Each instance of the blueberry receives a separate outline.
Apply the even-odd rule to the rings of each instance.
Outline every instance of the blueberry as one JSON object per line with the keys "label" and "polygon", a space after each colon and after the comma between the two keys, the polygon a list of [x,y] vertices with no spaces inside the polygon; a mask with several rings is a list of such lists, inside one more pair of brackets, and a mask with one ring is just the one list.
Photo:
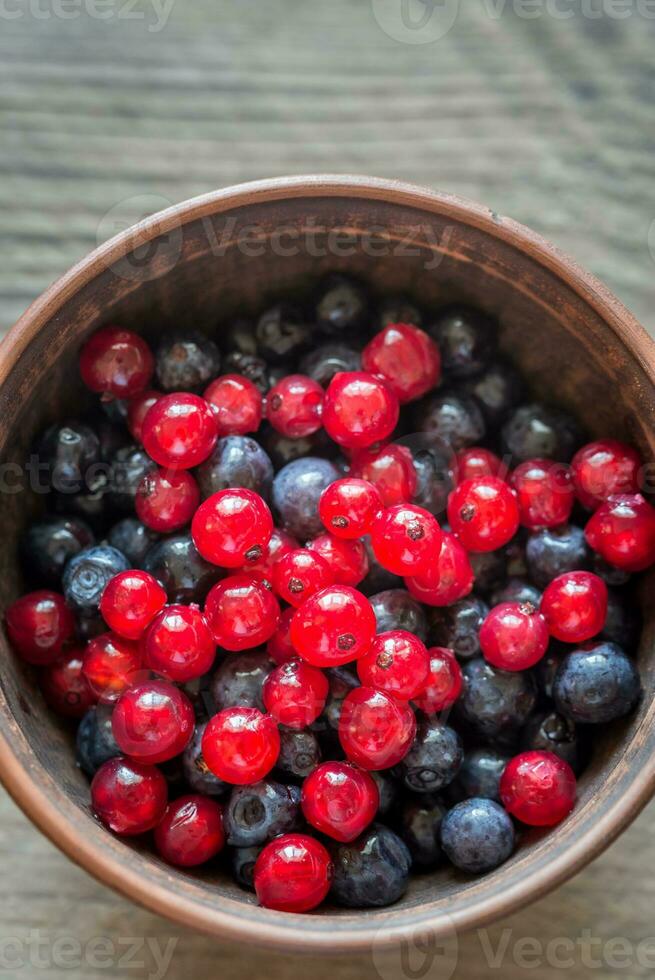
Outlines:
{"label": "blueberry", "polygon": [[44,483],[53,489],[65,494],[72,494],[90,489],[101,460],[99,439],[96,433],[90,426],[76,420],[72,420],[62,424],[58,423],[51,426],[43,433],[36,446],[35,457],[30,461],[30,465],[37,464],[36,475],[40,483]]}
{"label": "blueberry", "polygon": [[345,344],[337,343],[329,343],[320,346],[304,356],[299,363],[299,373],[309,376],[323,387],[326,388],[335,375],[340,372],[355,372],[361,370],[361,360],[359,352]]}
{"label": "blueberry", "polygon": [[346,667],[336,667],[326,670],[326,674],[329,684],[329,693],[323,713],[316,723],[320,731],[322,722],[326,725],[335,732],[338,728],[343,702],[350,691],[359,685],[359,679]]}
{"label": "blueberry", "polygon": [[414,792],[425,793],[434,793],[451,783],[459,771],[463,758],[463,750],[460,738],[455,730],[439,721],[436,717],[424,717],[418,721],[416,737],[409,751],[398,765],[397,770],[406,787]]}
{"label": "blueberry", "polygon": [[89,526],[79,518],[51,516],[31,524],[22,537],[20,544],[22,564],[29,578],[41,586],[58,586],[66,563],[71,557],[93,544],[94,536]]}
{"label": "blueberry", "polygon": [[261,845],[256,847],[246,847],[233,849],[231,856],[231,864],[233,876],[237,884],[246,889],[254,892],[254,869],[256,861],[262,849]]}
{"label": "blueberry", "polygon": [[331,896],[338,905],[354,908],[384,907],[398,900],[407,890],[412,860],[409,849],[396,833],[381,824],[374,824],[352,843],[332,845],[331,850],[334,867],[331,891]]}
{"label": "blueberry", "polygon": [[257,435],[277,470],[288,464],[304,457],[328,456],[335,456],[336,452],[335,444],[330,441],[323,429],[309,436],[297,438],[288,438],[265,424]]}
{"label": "blueberry", "polygon": [[427,634],[427,621],[423,606],[404,589],[391,589],[371,595],[369,599],[375,615],[378,633],[394,630],[402,630],[412,633],[425,642]]}
{"label": "blueberry", "polygon": [[193,736],[182,754],[182,763],[184,776],[191,790],[195,793],[221,798],[226,796],[231,787],[213,774],[207,765],[202,754],[202,740],[206,727],[206,721],[196,726]]}
{"label": "blueberry", "polygon": [[533,676],[528,672],[507,672],[494,668],[480,657],[466,662],[462,667],[464,686],[457,705],[458,712],[473,731],[486,740],[506,735],[521,727],[527,719],[536,703],[536,686]]}
{"label": "blueberry", "polygon": [[502,603],[511,602],[524,604],[529,603],[539,608],[542,594],[540,590],[530,583],[520,578],[513,578],[502,588],[494,592],[491,598],[491,605],[494,606]]}
{"label": "blueberry", "polygon": [[255,439],[247,436],[234,435],[219,439],[214,450],[207,460],[197,467],[195,473],[203,499],[219,491],[231,487],[247,488],[256,492],[266,499],[270,496],[274,473],[272,462],[267,454]]}
{"label": "blueberry", "polygon": [[438,439],[445,443],[455,452],[483,441],[486,431],[483,415],[475,400],[464,393],[440,390],[438,393],[420,401],[414,411],[414,425],[420,432],[425,433],[431,439]]}
{"label": "blueberry", "polygon": [[425,871],[435,868],[441,863],[442,851],[440,844],[440,830],[441,822],[446,812],[445,808],[440,801],[427,798],[405,800],[400,818],[400,834],[411,853],[414,870]]}
{"label": "blueberry", "polygon": [[123,405],[125,410],[120,412],[120,418],[113,423],[103,414],[92,416],[92,426],[98,437],[100,445],[100,457],[102,461],[109,462],[118,450],[132,443],[132,437],[126,428],[125,417],[127,410],[127,401],[114,400],[107,403],[101,401],[101,406],[112,405]]}
{"label": "blueberry", "polygon": [[327,460],[316,457],[306,457],[292,462],[283,467],[276,475],[273,482],[272,497],[274,508],[286,530],[303,542],[314,537],[324,530],[318,514],[318,502],[323,491],[341,475],[337,467]]}
{"label": "blueberry", "polygon": [[552,639],[546,653],[537,664],[534,669],[534,673],[538,689],[545,698],[552,699],[552,692],[554,680],[561,662],[565,654],[570,651],[570,647]]}
{"label": "blueberry", "polygon": [[111,716],[111,709],[105,705],[100,705],[89,709],[80,721],[76,736],[76,760],[78,765],[88,777],[92,778],[103,763],[121,754],[113,736]]}
{"label": "blueberry", "polygon": [[437,516],[445,512],[448,496],[454,486],[454,457],[451,446],[441,439],[427,436],[423,433],[401,438],[397,441],[408,446],[412,453],[417,482],[413,502]]}
{"label": "blueberry", "polygon": [[210,589],[225,574],[223,570],[203,559],[196,549],[190,534],[180,534],[168,537],[160,541],[148,550],[142,563],[142,568],[154,576],[166,591],[170,603],[203,603]]}
{"label": "blueberry", "polygon": [[110,488],[108,497],[110,505],[122,512],[133,513],[137,489],[144,476],[157,468],[154,462],[140,446],[132,444],[118,450],[113,457],[110,464]]}
{"label": "blueberry", "polygon": [[394,575],[380,564],[374,554],[371,545],[370,536],[366,535],[361,540],[366,550],[369,563],[369,570],[366,577],[357,588],[365,595],[370,596],[387,591],[401,591],[403,587],[402,579]]}
{"label": "blueberry", "polygon": [[300,310],[288,303],[280,303],[266,310],[258,320],[255,332],[258,350],[261,356],[271,363],[280,363],[296,357],[309,346],[311,339],[311,327]]}
{"label": "blueberry", "polygon": [[385,297],[379,307],[376,318],[376,328],[381,330],[390,325],[399,323],[410,324],[421,328],[424,318],[422,312],[409,297],[402,295]]}
{"label": "blueberry", "polygon": [[389,815],[395,807],[398,797],[398,784],[387,771],[383,772],[377,771],[371,771],[370,774],[377,785],[379,797],[378,814],[381,818]]}
{"label": "blueberry", "polygon": [[194,332],[165,336],[159,345],[156,354],[156,375],[159,386],[164,392],[184,391],[201,392],[213,378],[220,374],[221,360],[220,353],[215,343],[201,334]]}
{"label": "blueberry", "polygon": [[640,636],[642,623],[640,610],[630,595],[609,587],[607,614],[604,627],[598,638],[619,644],[625,651],[630,653],[636,650]]}
{"label": "blueberry", "polygon": [[267,779],[253,784],[233,787],[224,811],[224,827],[228,845],[240,847],[262,845],[276,836],[290,831],[298,826],[300,809],[300,787],[286,785]]}
{"label": "blueberry", "polygon": [[610,564],[600,557],[600,555],[594,553],[592,560],[592,569],[599,577],[603,579],[608,586],[613,587],[621,587],[627,584],[631,581],[632,577],[631,573]]}
{"label": "blueberry", "polygon": [[274,666],[264,650],[249,650],[242,653],[226,655],[215,672],[210,684],[210,692],[218,712],[232,706],[255,707],[264,710],[262,698],[262,689],[264,681]]}
{"label": "blueberry", "polygon": [[526,539],[527,535],[521,530],[520,530],[504,549],[507,574],[509,578],[528,579],[528,572],[526,556]]}
{"label": "blueberry", "polygon": [[441,844],[449,860],[460,870],[472,873],[479,873],[491,871],[503,863],[511,854],[514,848],[515,836],[513,824],[506,811],[496,802],[483,798],[473,798],[460,803],[447,812],[441,823]]}
{"label": "blueberry", "polygon": [[525,553],[529,576],[533,583],[541,589],[545,588],[552,579],[568,571],[588,569],[590,566],[591,554],[586,542],[583,529],[573,524],[564,524],[554,528],[548,528],[533,532],[527,539]]}
{"label": "blueberry", "polygon": [[443,370],[448,375],[459,378],[466,378],[479,374],[487,365],[495,348],[496,340],[497,324],[491,317],[476,309],[461,305],[453,305],[441,311],[433,323],[428,327],[428,331],[438,344],[441,355]]}
{"label": "blueberry", "polygon": [[276,764],[277,770],[286,778],[301,780],[307,777],[320,762],[322,757],[319,743],[315,733],[309,729],[295,730],[280,727],[280,750]]}
{"label": "blueberry", "polygon": [[84,549],[70,559],[66,564],[62,580],[63,592],[67,603],[75,612],[84,617],[92,617],[98,613],[100,600],[107,583],[117,574],[130,568],[129,563],[123,553],[108,545],[95,545]]}
{"label": "blueberry", "polygon": [[574,722],[598,724],[605,723],[624,716],[636,706],[642,694],[642,689],[639,674],[634,664],[617,644],[604,641],[592,645],[585,649],[573,651],[564,657],[557,672],[553,685],[553,698],[558,711]]}
{"label": "blueberry", "polygon": [[323,281],[319,288],[316,305],[316,317],[319,329],[327,335],[345,337],[349,339],[366,325],[369,313],[368,297],[364,289],[357,282],[340,275],[332,275]]}
{"label": "blueberry", "polygon": [[515,463],[535,458],[546,458],[564,462],[570,460],[583,441],[583,436],[576,421],[565,412],[537,403],[532,403],[517,408],[510,416],[502,429],[503,451],[511,454]]}
{"label": "blueberry", "polygon": [[136,518],[127,516],[112,526],[107,535],[108,543],[123,553],[133,567],[140,567],[151,547],[160,539],[160,535],[146,526]]}
{"label": "blueberry", "polygon": [[77,518],[82,520],[91,527],[96,535],[102,535],[112,518],[109,490],[109,467],[105,464],[99,464],[105,471],[96,471],[92,478],[93,488],[83,490],[77,493],[55,493],[49,502],[57,515]]}
{"label": "blueberry", "polygon": [[481,626],[489,612],[489,606],[477,596],[468,596],[447,607],[433,608],[428,612],[428,640],[430,645],[452,649],[459,658],[468,659],[478,656],[480,652],[479,635]]}
{"label": "blueberry", "polygon": [[468,557],[474,573],[476,590],[486,595],[495,590],[502,589],[507,579],[507,569],[505,552],[501,549],[496,551],[486,552],[471,552]]}
{"label": "blueberry", "polygon": [[524,385],[519,375],[513,367],[504,362],[496,362],[480,375],[463,383],[463,390],[476,399],[480,406],[486,422],[490,430],[494,430],[503,423],[510,411],[518,405],[524,396]]}
{"label": "blueberry", "polygon": [[581,771],[584,755],[576,727],[572,721],[554,711],[538,713],[530,718],[521,733],[521,751],[528,751],[532,750],[552,752],[566,761],[577,774]]}
{"label": "blueberry", "polygon": [[449,789],[449,798],[459,801],[470,798],[485,798],[500,802],[499,785],[501,776],[510,756],[492,747],[480,747],[466,752],[459,773]]}
{"label": "blueberry", "polygon": [[268,365],[264,359],[253,354],[244,353],[233,351],[225,357],[224,366],[225,373],[235,373],[244,376],[254,383],[263,395],[270,389]]}
{"label": "blueberry", "polygon": [[219,337],[221,348],[226,351],[248,355],[257,355],[257,348],[254,324],[251,320],[244,317],[236,317],[223,326],[220,331]]}
{"label": "blueberry", "polygon": [[99,414],[107,424],[117,432],[120,426],[126,424],[128,412],[128,399],[121,399],[113,398],[106,401],[100,400],[100,410]]}

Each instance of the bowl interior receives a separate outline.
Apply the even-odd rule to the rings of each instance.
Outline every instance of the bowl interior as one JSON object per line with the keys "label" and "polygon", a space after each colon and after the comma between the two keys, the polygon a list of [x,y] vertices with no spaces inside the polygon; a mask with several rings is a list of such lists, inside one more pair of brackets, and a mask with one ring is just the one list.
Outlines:
{"label": "bowl interior", "polygon": [[[22,465],[34,434],[50,420],[84,413],[90,403],[77,379],[76,360],[82,340],[106,322],[118,322],[152,337],[169,328],[201,329],[221,341],[221,326],[233,313],[254,314],[278,296],[307,294],[323,272],[342,269],[362,277],[377,295],[407,291],[429,309],[458,298],[477,305],[500,318],[502,351],[526,374],[536,396],[571,409],[592,436],[609,435],[633,442],[649,460],[655,444],[655,397],[647,366],[634,351],[646,341],[627,324],[620,336],[600,294],[594,297],[575,271],[563,274],[556,257],[549,262],[533,244],[492,216],[470,216],[461,208],[394,195],[333,190],[323,195],[246,195],[231,201],[218,197],[180,218],[168,217],[145,233],[150,243],[143,247],[137,239],[95,262],[26,319],[12,350],[5,346],[6,377],[0,391],[0,452],[3,462]],[[643,601],[645,625],[639,658],[646,695],[637,714],[596,734],[592,762],[581,779],[578,807],[561,827],[547,834],[526,831],[512,860],[483,878],[470,878],[447,868],[414,878],[406,898],[388,910],[355,912],[326,908],[311,917],[284,916],[257,908],[254,897],[235,886],[219,866],[192,875],[163,865],[144,845],[121,842],[100,829],[89,812],[88,782],[75,767],[71,731],[46,710],[30,671],[19,664],[2,638],[0,725],[12,761],[12,773],[22,770],[21,789],[12,787],[35,820],[79,861],[113,885],[168,914],[208,929],[263,942],[338,949],[369,942],[379,929],[382,942],[426,921],[442,930],[488,918],[553,883],[549,870],[556,863],[562,877],[582,864],[620,828],[612,815],[638,780],[652,779],[651,712],[655,659],[653,653],[654,609]],[[4,608],[22,589],[15,545],[30,513],[43,506],[38,494],[12,491],[16,482],[9,467],[2,497],[3,548],[0,553],[0,608]]]}

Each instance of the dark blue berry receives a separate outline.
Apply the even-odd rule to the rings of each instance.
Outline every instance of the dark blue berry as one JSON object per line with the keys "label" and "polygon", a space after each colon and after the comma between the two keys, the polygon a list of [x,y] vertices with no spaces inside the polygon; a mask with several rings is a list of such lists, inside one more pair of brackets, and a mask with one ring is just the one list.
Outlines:
{"label": "dark blue berry", "polygon": [[257,435],[277,470],[292,462],[299,460],[305,457],[316,457],[320,455],[333,458],[336,454],[336,448],[323,429],[309,436],[293,439],[285,436],[265,424]]}
{"label": "dark blue berry", "polygon": [[69,559],[94,543],[94,536],[89,526],[80,518],[51,516],[31,524],[22,537],[20,547],[21,557],[24,569],[31,581],[41,586],[58,586],[66,563]]}
{"label": "dark blue berry", "polygon": [[272,503],[281,523],[289,532],[303,542],[316,536],[324,530],[318,514],[318,503],[323,490],[341,476],[337,467],[327,460],[316,457],[306,457],[292,462],[283,467],[274,478],[272,492]]}
{"label": "dark blue berry", "polygon": [[243,317],[236,317],[220,328],[219,340],[222,349],[229,352],[228,357],[232,354],[237,353],[248,355],[257,355],[257,346],[255,336],[255,326],[252,320]]}
{"label": "dark blue berry", "polygon": [[598,638],[619,644],[626,652],[631,653],[636,650],[638,643],[642,625],[641,613],[633,598],[628,594],[609,587],[607,614],[604,627]]}
{"label": "dark blue berry", "polygon": [[371,595],[369,599],[375,615],[378,633],[394,630],[402,630],[414,634],[425,642],[427,634],[427,622],[424,607],[404,589],[391,589]]}
{"label": "dark blue berry", "polygon": [[534,675],[540,692],[546,699],[552,699],[552,690],[555,677],[560,664],[565,654],[571,650],[567,645],[551,639],[547,652],[537,664],[534,669]]}
{"label": "dark blue berry", "polygon": [[454,486],[454,456],[451,446],[444,440],[419,433],[409,436],[405,436],[397,440],[401,444],[406,445],[412,453],[417,482],[413,502],[437,516],[445,512],[448,496]]}
{"label": "dark blue berry", "polygon": [[320,746],[315,733],[309,729],[295,730],[280,727],[280,749],[275,768],[286,778],[301,780],[307,777],[320,762],[322,757]]}
{"label": "dark blue berry", "polygon": [[62,424],[57,423],[51,426],[44,432],[37,444],[34,457],[30,462],[30,466],[37,465],[36,475],[40,485],[46,485],[63,494],[72,494],[91,489],[101,459],[99,438],[96,432],[89,426],[75,419]]}
{"label": "dark blue berry", "polygon": [[512,455],[514,464],[536,458],[546,458],[564,462],[569,461],[583,441],[583,436],[577,422],[565,412],[537,403],[532,403],[518,408],[511,414],[502,429],[503,451]]}
{"label": "dark blue berry", "polygon": [[221,360],[220,353],[215,343],[201,334],[193,332],[187,332],[165,337],[157,348],[155,360],[156,364],[155,371],[159,387],[165,392],[184,391],[201,392],[213,378],[220,374]]}
{"label": "dark blue berry", "polygon": [[369,304],[366,292],[359,283],[340,275],[333,275],[324,280],[319,288],[316,304],[316,319],[320,330],[327,335],[343,337],[351,341],[353,334],[361,330],[367,323],[369,315]]}
{"label": "dark blue berry", "polygon": [[381,302],[376,317],[376,329],[381,330],[390,325],[402,323],[421,327],[424,319],[422,312],[410,298],[404,295],[397,295],[384,298]]}
{"label": "dark blue berry", "polygon": [[97,614],[102,594],[110,579],[120,572],[127,570],[130,566],[125,556],[115,548],[108,545],[95,545],[81,551],[70,559],[66,565],[62,580],[63,592],[67,603],[75,612],[84,617],[91,617]]}
{"label": "dark blue berry", "polygon": [[297,356],[308,347],[311,341],[312,328],[305,318],[301,310],[287,303],[281,303],[265,311],[257,322],[255,333],[258,350],[261,356],[271,363],[282,363]]}
{"label": "dark blue berry", "polygon": [[485,740],[492,739],[511,733],[523,726],[535,706],[536,698],[536,687],[533,676],[528,672],[509,672],[496,669],[480,657],[463,663],[463,689],[457,704],[458,713],[472,730]]}
{"label": "dark blue berry", "polygon": [[189,534],[180,534],[165,538],[150,548],[143,560],[142,567],[156,578],[167,592],[170,603],[202,603],[210,589],[225,574],[223,570],[203,559],[198,552]]}
{"label": "dark blue berry", "polygon": [[566,655],[559,666],[553,685],[553,697],[557,710],[574,722],[596,724],[605,723],[624,716],[636,706],[642,694],[641,682],[635,665],[617,644],[604,641],[595,644],[586,649],[576,650]]}
{"label": "dark blue berry", "polygon": [[239,886],[248,890],[254,891],[254,869],[256,861],[262,849],[262,846],[246,847],[233,849],[231,855],[231,862],[232,872],[234,879]]}
{"label": "dark blue berry", "polygon": [[428,798],[407,799],[403,806],[400,818],[400,834],[411,854],[414,869],[418,871],[427,871],[438,866],[442,859],[442,850],[440,844],[440,826],[446,810],[442,802]]}
{"label": "dark blue berry", "polygon": [[430,645],[452,649],[459,658],[468,659],[478,656],[480,652],[479,635],[481,626],[489,612],[489,607],[484,601],[475,596],[469,596],[449,606],[431,609],[428,614],[428,640]]}
{"label": "dark blue berry", "polygon": [[448,793],[449,798],[455,802],[474,797],[480,797],[494,800],[500,803],[499,788],[500,778],[510,756],[492,747],[480,747],[466,752],[461,768]]}
{"label": "dark blue berry", "polygon": [[240,847],[262,845],[276,836],[288,832],[297,827],[299,821],[300,787],[286,785],[267,779],[250,785],[233,787],[224,811],[224,826],[228,845]]}
{"label": "dark blue berry", "polygon": [[202,497],[206,498],[219,491],[232,487],[249,489],[256,492],[265,499],[269,498],[274,474],[273,465],[268,455],[255,439],[247,436],[234,435],[220,439],[210,457],[194,471],[201,491]]}
{"label": "dark blue berry", "polygon": [[609,587],[621,587],[629,583],[632,578],[632,574],[624,569],[621,569],[606,562],[598,554],[594,553],[592,561],[591,567],[595,574],[602,578]]}
{"label": "dark blue berry", "polygon": [[585,760],[585,753],[575,725],[571,720],[554,711],[538,713],[530,718],[521,733],[521,751],[528,751],[532,750],[552,752],[567,762],[577,775],[580,771]]}
{"label": "dark blue berry", "polygon": [[408,789],[420,793],[434,793],[451,783],[457,774],[463,761],[463,750],[460,738],[456,731],[433,716],[429,717],[424,716],[418,721],[417,732],[414,743],[397,768],[397,772]]}
{"label": "dark blue berry", "polygon": [[478,402],[490,431],[497,429],[503,422],[511,410],[519,404],[524,395],[524,386],[520,377],[513,367],[503,362],[498,362],[493,364],[479,376],[464,382],[462,388]]}
{"label": "dark blue berry", "polygon": [[88,777],[92,778],[103,763],[121,754],[112,732],[111,709],[102,705],[89,709],[81,720],[77,730],[76,741],[76,760],[78,765]]}
{"label": "dark blue berry", "polygon": [[160,535],[146,526],[135,517],[126,517],[112,526],[107,535],[107,541],[111,546],[116,548],[124,554],[132,567],[140,567],[151,547],[160,539]]}
{"label": "dark blue berry", "polygon": [[474,798],[462,802],[453,807],[444,817],[441,824],[441,844],[449,860],[460,870],[471,873],[481,873],[490,871],[502,864],[511,854],[514,848],[515,836],[513,824],[506,811],[496,802],[483,798]]}
{"label": "dark blue berry", "polygon": [[507,576],[507,570],[506,557],[503,549],[487,552],[469,552],[469,559],[474,574],[476,590],[486,596],[493,591],[502,589],[506,582]]}
{"label": "dark blue berry", "polygon": [[359,685],[359,679],[346,667],[335,667],[325,671],[329,684],[329,691],[324,710],[322,714],[315,724],[317,729],[320,733],[322,723],[335,732],[338,728],[343,702],[348,693]]}
{"label": "dark blue berry", "polygon": [[583,529],[573,524],[565,524],[554,528],[548,528],[534,532],[528,536],[525,551],[526,562],[530,579],[538,588],[543,589],[555,578],[566,572],[590,568],[591,554],[585,539]]}
{"label": "dark blue berry", "polygon": [[326,389],[337,372],[355,372],[361,370],[361,358],[359,352],[345,344],[337,343],[329,343],[320,346],[304,356],[299,363],[299,373],[310,377]]}
{"label": "dark blue berry", "polygon": [[458,378],[467,378],[478,374],[487,366],[495,347],[497,327],[496,322],[486,314],[474,308],[461,305],[449,307],[441,311],[427,330],[439,346],[444,374]]}
{"label": "dark blue berry", "polygon": [[330,846],[334,867],[331,896],[338,905],[354,908],[383,907],[394,903],[404,894],[408,886],[412,859],[408,847],[395,832],[380,824],[374,824],[354,842]]}
{"label": "dark blue berry", "polygon": [[504,587],[496,591],[492,594],[491,601],[492,606],[508,602],[512,602],[522,604],[528,603],[533,605],[538,608],[540,604],[542,594],[540,590],[530,583],[520,578],[512,578]]}
{"label": "dark blue berry", "polygon": [[137,490],[144,476],[156,469],[156,464],[141,447],[133,444],[120,448],[112,458],[110,465],[110,485],[108,497],[110,505],[122,512],[133,513]]}
{"label": "dark blue berry", "polygon": [[202,754],[202,740],[206,726],[206,721],[196,726],[192,737],[182,755],[182,762],[184,777],[192,792],[220,798],[225,797],[230,789],[229,785],[224,782],[214,775],[207,765]]}
{"label": "dark blue berry", "polygon": [[370,774],[374,780],[378,788],[379,799],[378,814],[381,817],[386,817],[394,810],[399,794],[399,784],[392,777],[388,771],[383,772],[379,771],[371,771]]}
{"label": "dark blue berry", "polygon": [[262,695],[263,683],[274,666],[264,650],[250,650],[242,653],[226,655],[215,672],[210,683],[210,693],[217,711],[233,706],[254,707],[264,710]]}
{"label": "dark blue berry", "polygon": [[241,375],[249,379],[264,395],[270,389],[268,365],[264,359],[256,355],[237,351],[233,351],[224,359],[224,373]]}
{"label": "dark blue berry", "polygon": [[414,412],[414,426],[421,432],[426,433],[429,438],[441,440],[455,452],[480,443],[484,440],[486,429],[482,412],[474,399],[462,392],[440,390],[437,394],[431,396],[419,402]]}

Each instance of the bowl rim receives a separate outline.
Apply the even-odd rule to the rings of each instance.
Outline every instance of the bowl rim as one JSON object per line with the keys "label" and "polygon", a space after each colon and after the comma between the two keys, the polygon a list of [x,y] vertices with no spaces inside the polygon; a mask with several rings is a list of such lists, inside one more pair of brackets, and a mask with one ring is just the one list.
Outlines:
{"label": "bowl rim", "polygon": [[[465,908],[446,915],[441,911],[403,915],[403,921],[395,924],[393,906],[367,927],[353,929],[345,920],[335,920],[335,930],[314,929],[311,916],[298,917],[265,910],[257,921],[221,908],[220,902],[210,908],[168,887],[141,880],[137,870],[114,860],[110,853],[95,849],[60,810],[56,799],[69,800],[61,788],[56,795],[40,786],[13,751],[12,743],[23,737],[18,726],[11,724],[8,732],[0,731],[0,780],[22,810],[54,844],[97,879],[169,920],[233,941],[246,941],[261,947],[326,954],[363,952],[395,946],[429,929],[437,939],[485,925],[542,896],[572,876],[607,847],[637,815],[655,791],[655,763],[636,772],[627,788],[584,834],[531,876],[523,875],[497,895],[493,904],[486,898],[474,898]],[[135,248],[167,232],[204,217],[255,204],[301,198],[340,197],[375,200],[430,212],[485,232],[524,252],[560,279],[596,312],[639,363],[650,383],[655,385],[655,344],[636,319],[604,284],[536,232],[479,204],[451,194],[400,181],[354,175],[325,175],[274,178],[234,185],[193,198],[156,213],[100,245],[45,290],[28,308],[0,343],[0,387],[44,324],[80,289]]]}

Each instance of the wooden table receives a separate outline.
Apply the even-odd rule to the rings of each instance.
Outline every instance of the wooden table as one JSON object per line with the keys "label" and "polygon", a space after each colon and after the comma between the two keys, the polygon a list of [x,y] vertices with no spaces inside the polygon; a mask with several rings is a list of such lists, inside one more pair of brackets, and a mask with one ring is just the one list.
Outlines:
{"label": "wooden table", "polygon": [[[540,230],[602,277],[650,328],[655,330],[654,265],[655,21],[637,14],[637,4],[607,4],[604,18],[548,16],[549,5],[440,0],[437,15],[457,14],[451,30],[430,42],[443,20],[409,31],[394,14],[396,0],[267,1],[175,0],[164,26],[155,13],[169,5],[146,0],[34,2],[10,0],[0,5],[0,256],[0,326],[5,329],[45,285],[96,244],[140,216],[213,187],[266,175],[323,171],[363,172],[414,180],[473,197]],[[3,796],[0,802],[3,897],[0,919],[0,977],[127,978],[158,975],[149,947],[131,951],[118,943],[127,937],[176,942],[167,978],[289,978],[410,980],[397,959],[375,964],[370,956],[331,963],[278,957],[223,945],[171,925],[116,896],[66,861]],[[601,859],[560,890],[483,934],[460,937],[456,977],[648,976],[655,968],[655,928],[652,918],[655,811],[652,806]],[[451,976],[439,958],[418,975],[431,978]],[[557,937],[576,944],[547,947]],[[114,941],[111,956],[99,938]],[[610,14],[629,7],[626,20]]]}

